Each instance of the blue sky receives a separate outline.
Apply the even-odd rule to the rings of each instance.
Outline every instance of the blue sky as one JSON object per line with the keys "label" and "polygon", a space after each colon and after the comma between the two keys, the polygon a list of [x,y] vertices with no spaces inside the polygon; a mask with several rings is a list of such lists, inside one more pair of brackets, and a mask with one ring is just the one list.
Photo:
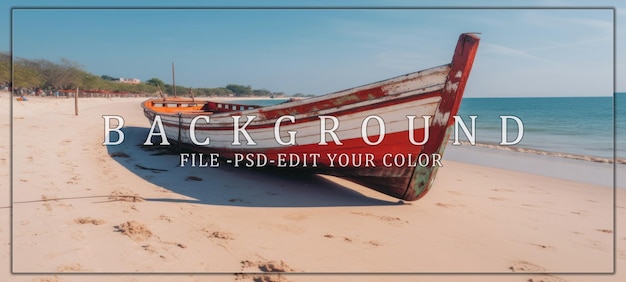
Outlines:
{"label": "blue sky", "polygon": [[[219,87],[235,83],[289,93],[324,94],[449,62],[458,36],[461,32],[480,31],[482,40],[465,97],[560,96],[610,96],[613,90],[613,10],[607,9],[347,9],[249,10],[197,9],[200,5],[204,7],[226,5],[259,5],[251,1],[181,1],[171,5],[193,9],[119,9],[128,6],[141,7],[134,1],[109,1],[106,5],[117,9],[13,9],[13,24],[0,28],[0,50],[9,50],[10,27],[13,26],[13,53],[19,57],[57,61],[63,57],[80,63],[84,69],[94,74],[118,77],[136,77],[144,81],[155,76],[171,84],[171,63],[176,62],[176,84],[195,87]],[[617,51],[623,46],[625,14],[618,1],[526,2],[525,5],[617,7]],[[427,1],[417,2],[385,2],[385,6],[424,6],[477,7],[502,4],[496,1]],[[10,7],[42,7],[85,6],[82,1],[9,1],[0,7],[9,16]],[[311,5],[376,6],[376,1],[316,1]],[[619,74],[626,72],[623,56],[619,51],[616,58],[618,92],[626,91],[626,79],[619,80]],[[262,5],[294,5],[286,1],[268,1]],[[164,2],[151,2],[153,6],[162,6]]]}

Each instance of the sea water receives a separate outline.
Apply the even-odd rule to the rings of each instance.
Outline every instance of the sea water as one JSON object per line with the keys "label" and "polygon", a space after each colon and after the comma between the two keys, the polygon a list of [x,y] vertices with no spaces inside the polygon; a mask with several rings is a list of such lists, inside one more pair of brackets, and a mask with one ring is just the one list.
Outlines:
{"label": "sea water", "polygon": [[[471,120],[468,116],[476,116],[476,120],[474,132],[476,139],[476,146],[505,150],[516,151],[561,157],[606,162],[612,162],[615,152],[618,162],[626,163],[626,93],[616,93],[614,97],[535,97],[513,98],[463,98],[458,114],[470,130]],[[515,116],[523,122],[523,136],[520,142],[511,146],[499,146],[502,139],[502,122],[500,116]],[[260,99],[256,100],[239,100],[235,103],[267,106],[284,102],[289,99]],[[507,126],[508,141],[512,141],[517,137],[518,129],[516,122],[508,121]],[[463,132],[459,129],[459,139],[465,142],[460,146],[471,146]],[[455,138],[453,132],[450,138]]]}
{"label": "sea water", "polygon": [[[585,159],[599,161],[605,161],[613,159],[615,153],[618,159],[626,157],[626,145],[624,131],[626,131],[626,93],[620,93],[612,97],[569,97],[515,98],[464,98],[458,114],[469,127],[471,121],[469,116],[477,116],[475,132],[478,145],[486,146],[500,149],[505,149],[580,159]],[[502,139],[502,121],[500,117],[504,115],[517,117],[523,122],[523,138],[518,144],[511,146],[499,146]],[[518,125],[510,120],[507,125],[508,142],[513,140],[518,135]]]}

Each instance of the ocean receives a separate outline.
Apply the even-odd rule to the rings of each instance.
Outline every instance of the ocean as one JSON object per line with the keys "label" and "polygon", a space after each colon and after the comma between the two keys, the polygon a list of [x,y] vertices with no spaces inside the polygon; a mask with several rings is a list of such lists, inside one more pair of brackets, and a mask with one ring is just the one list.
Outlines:
{"label": "ocean", "polygon": [[[617,137],[624,135],[619,129],[626,130],[626,94],[621,93],[611,97],[565,97],[525,98],[464,98],[458,114],[469,127],[470,122],[469,115],[476,115],[476,140],[479,145],[503,149],[522,151],[554,156],[602,161],[602,159],[612,159],[614,150],[618,158],[626,158],[626,143],[623,138],[615,138],[617,144],[614,144],[614,124],[617,129]],[[500,115],[517,116],[523,123],[524,130],[522,139],[518,144],[511,146],[497,146],[501,139],[501,123]],[[515,122],[509,121],[507,128],[510,142],[517,136],[518,130]]]}
{"label": "ocean", "polygon": [[[502,98],[464,98],[458,114],[463,120],[469,129],[471,125],[470,116],[477,116],[475,132],[477,146],[506,150],[517,151],[568,158],[607,162],[612,161],[615,151],[618,163],[626,163],[626,93],[618,93],[613,97],[554,97]],[[502,115],[518,117],[522,122],[524,127],[522,140],[515,145],[507,146],[500,146],[502,131],[501,119]],[[275,104],[286,101],[286,99],[236,101],[248,104],[267,105]],[[518,131],[517,124],[511,120],[507,123],[508,141],[516,139]],[[459,139],[463,142],[463,146],[470,146],[463,132],[459,128]],[[616,137],[614,140],[614,124],[616,129]],[[455,138],[453,132],[450,139]]]}

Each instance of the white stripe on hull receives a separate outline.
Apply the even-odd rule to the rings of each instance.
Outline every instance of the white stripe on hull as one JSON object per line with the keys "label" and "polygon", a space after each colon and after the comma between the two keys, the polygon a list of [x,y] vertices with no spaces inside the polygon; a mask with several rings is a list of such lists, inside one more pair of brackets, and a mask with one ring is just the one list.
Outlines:
{"label": "white stripe on hull", "polygon": [[[339,127],[336,132],[340,140],[344,140],[356,138],[361,138],[361,128],[363,120],[368,116],[375,115],[380,117],[384,120],[387,134],[408,131],[408,115],[416,115],[414,129],[424,128],[424,121],[421,117],[425,115],[434,115],[441,97],[432,97],[424,99],[398,104],[383,108],[378,108],[336,116],[339,121]],[[210,144],[205,146],[211,148],[234,148],[241,149],[250,148],[259,149],[285,147],[277,143],[274,137],[274,122],[269,123],[273,126],[255,129],[249,124],[247,131],[257,145],[247,145],[247,140],[242,136],[238,137],[242,146],[233,146],[233,130],[202,130],[198,128],[206,128],[207,124],[203,120],[198,123],[195,131],[196,139],[201,142],[206,138],[210,138]],[[293,124],[288,121],[282,123],[280,129],[282,140],[287,140],[289,131],[296,131],[296,144],[302,145],[316,144],[320,142],[320,119],[314,119],[309,121]],[[367,136],[374,136],[369,140],[376,140],[379,132],[378,122],[370,121],[367,130]],[[178,140],[178,126],[165,126],[166,135],[173,140]],[[181,142],[192,144],[189,136],[189,130],[183,129],[181,133]],[[162,116],[164,122],[178,124],[178,118]],[[241,117],[240,126],[245,123],[246,117]],[[326,129],[331,129],[331,124],[327,121]],[[328,135],[327,142],[333,142]],[[233,128],[232,117],[231,122],[229,128]],[[188,126],[189,122],[185,123],[184,119],[182,124]],[[210,120],[209,125],[214,121]]]}

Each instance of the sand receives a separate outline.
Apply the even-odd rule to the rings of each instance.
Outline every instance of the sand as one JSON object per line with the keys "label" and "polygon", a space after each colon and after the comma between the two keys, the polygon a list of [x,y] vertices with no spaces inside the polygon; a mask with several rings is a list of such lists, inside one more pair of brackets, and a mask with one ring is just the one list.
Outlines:
{"label": "sand", "polygon": [[[146,137],[149,127],[136,98],[80,99],[79,116],[74,116],[73,99],[37,98],[13,104],[13,162],[12,195],[10,178],[8,93],[1,93],[0,139],[1,189],[0,216],[0,281],[168,281],[172,280],[265,281],[398,281],[626,281],[626,235],[623,222],[614,229],[613,211],[622,222],[626,211],[626,189],[614,190],[608,185],[578,181],[444,159],[434,187],[426,197],[416,202],[402,202],[365,188],[333,177],[284,175],[274,172],[223,167],[203,168],[178,168],[178,156],[164,154],[140,146]],[[119,115],[125,118],[125,142],[117,146],[103,147],[103,115]],[[319,272],[342,273],[367,272],[371,274],[310,274]]]}

